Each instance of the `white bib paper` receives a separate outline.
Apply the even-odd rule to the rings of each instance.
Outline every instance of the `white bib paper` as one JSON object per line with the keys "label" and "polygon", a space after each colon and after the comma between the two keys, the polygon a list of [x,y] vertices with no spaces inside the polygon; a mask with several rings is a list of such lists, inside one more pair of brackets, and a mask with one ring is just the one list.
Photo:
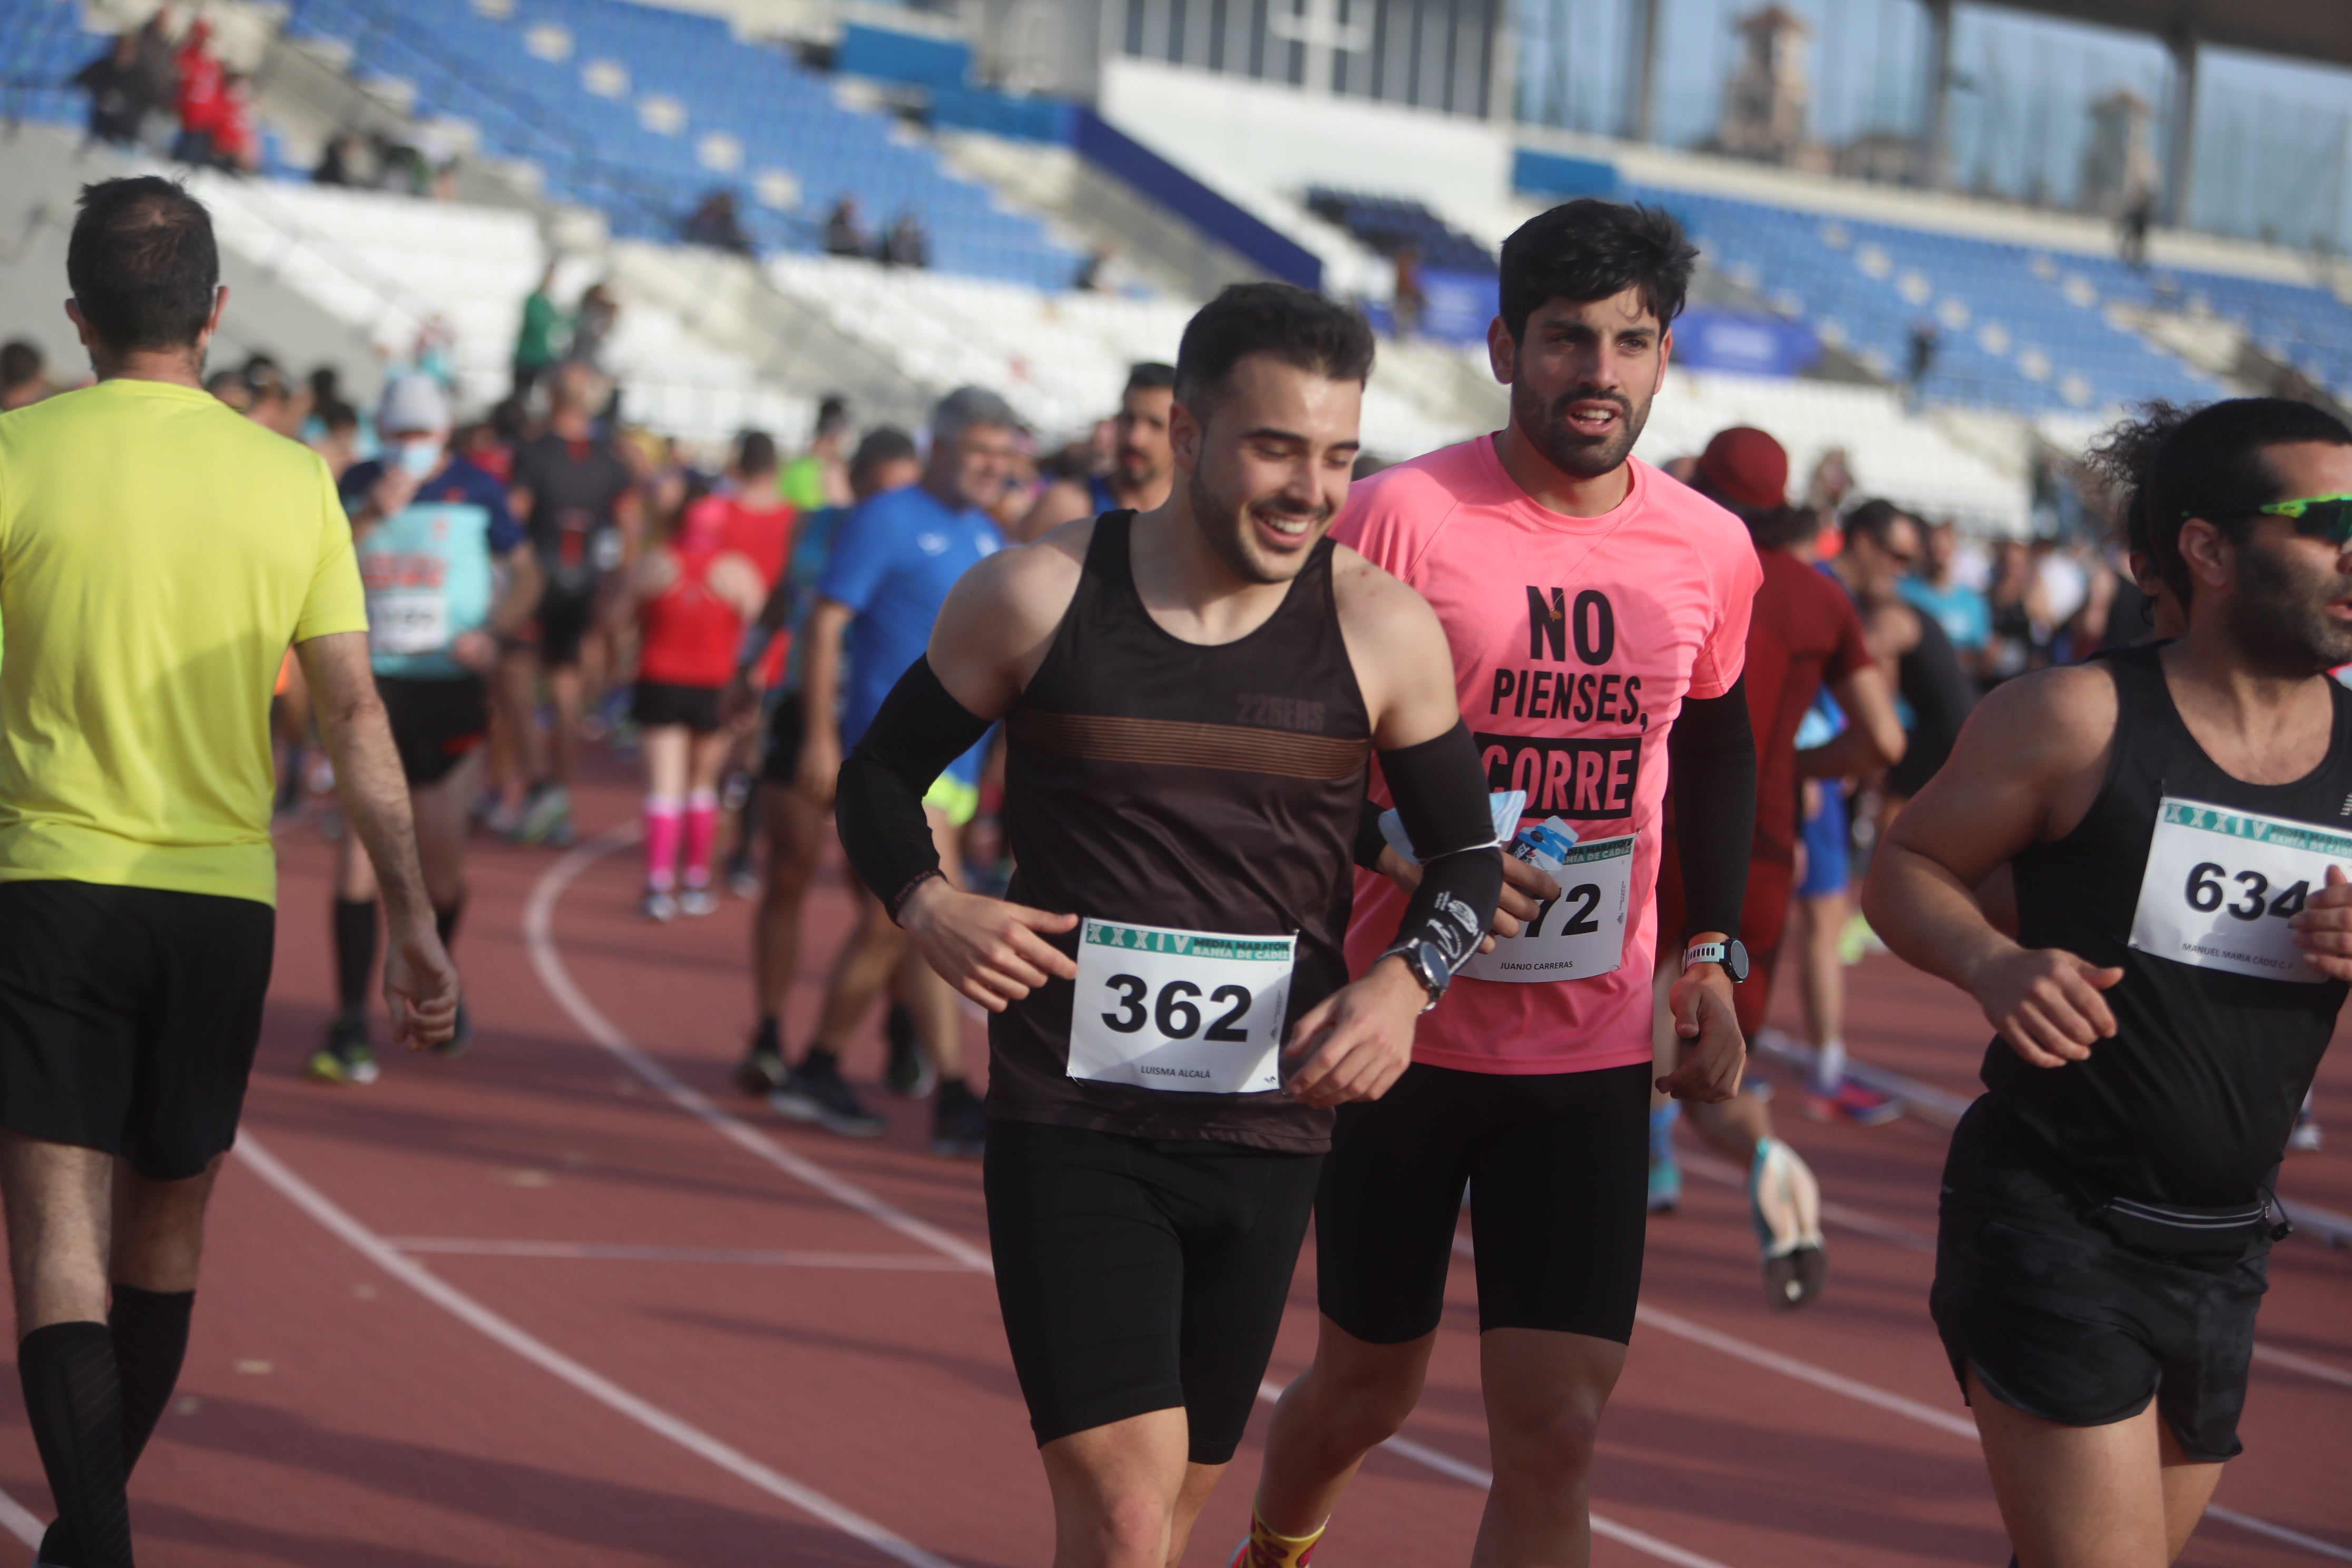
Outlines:
{"label": "white bib paper", "polygon": [[2293,943],[2289,920],[2303,909],[2310,891],[2325,885],[2325,870],[2333,864],[2352,871],[2352,837],[2300,822],[2168,796],[2161,800],[2135,915],[2130,947],[2189,965],[2294,983],[2321,984],[2326,980]]}
{"label": "white bib paper", "polygon": [[1579,844],[1565,823],[1553,817],[1532,834],[1538,845],[1522,857],[1551,874],[1560,885],[1561,897],[1542,906],[1537,918],[1517,938],[1497,939],[1494,952],[1473,956],[1459,973],[1484,980],[1523,984],[1592,977],[1615,971],[1622,964],[1628,917],[1635,838],[1632,835]]}
{"label": "white bib paper", "polygon": [[1066,1076],[1165,1091],[1236,1093],[1268,1091],[1280,1088],[1279,1051],[1297,936],[1259,937],[1178,931],[1087,919],[1082,921]]}
{"label": "white bib paper", "polygon": [[447,601],[440,588],[399,587],[376,589],[367,594],[370,647],[373,653],[399,656],[436,653],[443,649],[449,642]]}

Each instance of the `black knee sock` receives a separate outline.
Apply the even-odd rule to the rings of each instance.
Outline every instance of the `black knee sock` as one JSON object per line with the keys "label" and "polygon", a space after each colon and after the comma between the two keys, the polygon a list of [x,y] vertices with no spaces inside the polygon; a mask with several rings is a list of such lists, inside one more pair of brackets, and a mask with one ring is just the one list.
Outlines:
{"label": "black knee sock", "polygon": [[378,910],[375,900],[355,900],[338,898],[333,901],[332,917],[339,1005],[346,1016],[358,1017],[365,1014],[368,985],[375,962],[378,936]]}
{"label": "black knee sock", "polygon": [[185,1353],[194,1292],[156,1292],[119,1283],[113,1285],[109,1320],[122,1394],[122,1452],[126,1477],[135,1466],[174,1389]]}
{"label": "black knee sock", "polygon": [[18,1346],[19,1374],[27,1415],[59,1515],[44,1542],[45,1560],[67,1568],[130,1568],[132,1563],[125,1492],[127,1470],[122,1445],[123,1401],[112,1338],[107,1325],[92,1321],[70,1321],[41,1327],[23,1338]]}
{"label": "black knee sock", "polygon": [[462,895],[446,907],[436,907],[435,912],[436,931],[445,951],[451,949],[463,912],[465,900]]}

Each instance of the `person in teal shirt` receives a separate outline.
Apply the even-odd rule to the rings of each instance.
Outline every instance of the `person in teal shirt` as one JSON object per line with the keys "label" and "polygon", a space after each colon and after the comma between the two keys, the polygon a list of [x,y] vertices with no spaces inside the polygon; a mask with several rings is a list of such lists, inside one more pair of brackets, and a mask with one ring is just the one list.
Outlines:
{"label": "person in teal shirt", "polygon": [[518,401],[527,398],[537,380],[558,361],[555,344],[563,332],[565,319],[551,296],[557,265],[551,258],[539,282],[524,302],[513,358],[513,383],[510,395]]}
{"label": "person in teal shirt", "polygon": [[[428,375],[411,374],[388,385],[377,420],[385,455],[348,468],[338,486],[352,524],[368,613],[371,661],[411,795],[419,854],[443,944],[451,944],[466,897],[462,859],[490,718],[486,675],[496,667],[499,637],[515,632],[533,611],[541,586],[537,561],[498,480],[451,450],[447,394]],[[365,1015],[367,983],[377,952],[377,883],[353,834],[343,839],[331,914],[340,1008],[308,1070],[330,1083],[365,1084],[377,1078]],[[437,1050],[449,1055],[464,1050],[470,1030],[461,1005],[456,1035]]]}
{"label": "person in teal shirt", "polygon": [[1971,678],[1980,678],[1982,658],[1991,635],[1990,605],[1983,592],[1957,580],[1953,572],[1958,540],[1952,523],[1945,521],[1927,525],[1922,531],[1923,557],[1916,574],[1901,579],[1898,589],[1906,601],[1938,622]]}

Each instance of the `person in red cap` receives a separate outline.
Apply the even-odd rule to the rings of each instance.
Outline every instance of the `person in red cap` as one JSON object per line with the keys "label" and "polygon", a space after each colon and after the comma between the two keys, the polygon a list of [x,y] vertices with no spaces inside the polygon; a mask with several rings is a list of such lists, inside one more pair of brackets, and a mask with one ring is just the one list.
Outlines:
{"label": "person in red cap", "polygon": [[[1739,935],[1750,956],[1750,978],[1734,993],[1741,1033],[1752,1040],[1766,1016],[1776,956],[1795,882],[1801,780],[1843,778],[1893,763],[1906,743],[1885,677],[1874,662],[1856,610],[1837,583],[1808,564],[1789,548],[1813,536],[1819,521],[1810,509],[1787,505],[1788,458],[1781,445],[1767,432],[1741,426],[1715,435],[1696,466],[1692,487],[1739,518],[1749,528],[1763,572],[1746,635],[1745,692],[1758,753],[1757,811]],[[1748,1196],[1762,1253],[1768,1300],[1780,1308],[1801,1306],[1817,1296],[1826,1278],[1816,1184],[1801,1160],[1776,1137],[1765,1101],[1746,1089],[1728,1100],[1692,1105],[1693,1125],[1707,1142],[1747,1168]],[[1678,1102],[1653,1097],[1651,1207],[1671,1209],[1680,1188],[1670,1137]],[[1826,743],[1800,752],[1797,730],[1824,683],[1848,715],[1848,728]],[[1675,832],[1668,830],[1657,888],[1661,929],[1675,929],[1684,920]],[[1664,1004],[1673,966],[1661,966],[1653,1037],[1662,1072],[1671,1067],[1679,1040]]]}

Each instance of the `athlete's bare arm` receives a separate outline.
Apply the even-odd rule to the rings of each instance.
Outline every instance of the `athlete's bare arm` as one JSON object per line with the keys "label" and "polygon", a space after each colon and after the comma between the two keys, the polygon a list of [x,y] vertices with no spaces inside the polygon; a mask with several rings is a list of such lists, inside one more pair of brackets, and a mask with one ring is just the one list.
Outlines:
{"label": "athlete's bare arm", "polygon": [[803,628],[803,739],[795,775],[795,787],[820,808],[832,805],[842,759],[836,704],[844,634],[855,614],[849,607],[835,601],[818,598]]}
{"label": "athlete's bare arm", "polygon": [[366,633],[345,631],[295,644],[334,772],[344,812],[373,862],[390,927],[383,973],[384,995],[395,1037],[415,1050],[449,1039],[455,1029],[459,982],[436,931],[434,910],[425,889],[406,784],[373,677]]}
{"label": "athlete's bare arm", "polygon": [[[1093,521],[1066,524],[1035,543],[998,552],[969,570],[951,590],[936,619],[927,656],[934,674],[956,702],[981,718],[1003,718],[1043,662],[1077,588]],[[939,877],[919,885],[898,908],[898,921],[923,958],[958,991],[991,1011],[1000,1011],[1052,978],[1076,979],[1076,963],[1043,939],[1076,928],[1076,914],[1057,914],[962,891]]]}
{"label": "athlete's bare arm", "polygon": [[543,583],[535,553],[525,542],[498,559],[505,573],[506,588],[484,626],[460,634],[451,644],[451,657],[477,675],[488,676],[497,667],[501,640],[514,637],[536,611]]}
{"label": "athlete's bare arm", "polygon": [[1092,495],[1087,486],[1064,479],[1046,487],[1017,525],[1014,537],[1023,542],[1034,542],[1065,524],[1090,518],[1092,511]]}
{"label": "athlete's bare arm", "polygon": [[1848,721],[1847,728],[1824,744],[1797,752],[1797,771],[1799,778],[1844,778],[1856,776],[1900,762],[1907,745],[1885,672],[1874,665],[1851,671],[1827,683]]}
{"label": "athlete's bare arm", "polygon": [[2100,993],[2121,979],[2121,969],[2097,969],[2061,949],[2029,950],[1994,928],[1973,891],[2023,848],[2064,837],[2083,819],[2103,784],[2116,723],[2117,700],[2111,676],[2097,666],[2074,666],[2039,672],[2005,683],[1979,704],[1964,726],[1948,762],[1899,815],[1874,859],[1862,906],[1874,929],[1899,957],[1971,993],[2002,1037],[2029,1064],[2053,1068],[2089,1057],[2094,1042],[2115,1033],[2115,1021]]}

